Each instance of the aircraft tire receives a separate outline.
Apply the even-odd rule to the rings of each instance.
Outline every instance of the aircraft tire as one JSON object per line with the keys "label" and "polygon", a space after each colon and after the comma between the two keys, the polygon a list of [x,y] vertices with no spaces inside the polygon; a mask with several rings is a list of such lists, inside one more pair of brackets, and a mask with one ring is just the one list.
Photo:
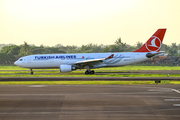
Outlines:
{"label": "aircraft tire", "polygon": [[90,70],[90,74],[94,74],[95,73],[93,69],[91,72]]}
{"label": "aircraft tire", "polygon": [[89,71],[86,71],[85,74],[90,74]]}

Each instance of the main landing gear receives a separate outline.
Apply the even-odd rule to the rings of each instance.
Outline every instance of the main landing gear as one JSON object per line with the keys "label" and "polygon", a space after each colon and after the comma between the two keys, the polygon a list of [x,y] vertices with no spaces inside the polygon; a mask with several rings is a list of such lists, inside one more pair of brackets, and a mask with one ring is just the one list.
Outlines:
{"label": "main landing gear", "polygon": [[94,74],[95,73],[94,70],[90,71],[86,70],[85,74]]}
{"label": "main landing gear", "polygon": [[87,69],[85,73],[86,74],[94,74],[95,73],[94,70],[90,70],[90,67],[89,66],[85,66],[85,69]]}
{"label": "main landing gear", "polygon": [[31,69],[31,73],[29,74],[33,75],[33,72],[31,68],[30,71]]}

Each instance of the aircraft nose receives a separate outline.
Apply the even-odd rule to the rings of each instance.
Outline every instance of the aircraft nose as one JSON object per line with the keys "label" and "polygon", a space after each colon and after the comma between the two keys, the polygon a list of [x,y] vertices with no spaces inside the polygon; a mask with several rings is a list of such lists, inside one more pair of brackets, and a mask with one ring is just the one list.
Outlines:
{"label": "aircraft nose", "polygon": [[14,64],[17,65],[18,65],[18,61],[15,61]]}

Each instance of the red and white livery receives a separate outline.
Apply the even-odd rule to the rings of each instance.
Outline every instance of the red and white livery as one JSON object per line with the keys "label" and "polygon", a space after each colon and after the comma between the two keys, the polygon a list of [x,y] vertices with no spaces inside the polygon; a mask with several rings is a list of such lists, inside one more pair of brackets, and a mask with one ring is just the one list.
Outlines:
{"label": "red and white livery", "polygon": [[85,74],[94,74],[94,71],[90,69],[105,67],[115,67],[128,65],[148,60],[150,58],[162,53],[163,52],[159,52],[161,47],[166,30],[167,29],[158,29],[148,40],[142,47],[137,50],[133,52],[127,52],[107,53],[82,53],[62,54],[45,54],[31,55],[23,57],[16,61],[14,64],[25,68],[30,68],[31,72],[32,75],[33,73],[32,69],[36,69],[59,68],[61,72],[70,72],[74,70],[81,69],[86,69]]}

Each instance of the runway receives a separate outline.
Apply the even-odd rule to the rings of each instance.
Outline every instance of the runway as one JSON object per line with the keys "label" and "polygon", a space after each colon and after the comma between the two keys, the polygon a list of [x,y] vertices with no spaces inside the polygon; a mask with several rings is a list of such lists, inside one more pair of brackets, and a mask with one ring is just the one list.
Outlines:
{"label": "runway", "polygon": [[83,81],[81,80],[86,81],[94,81],[92,80],[97,81],[97,80],[99,81],[103,80],[103,81],[107,80],[116,81],[151,81],[166,80],[174,80],[179,81],[180,79],[180,77],[0,77],[0,81]]}
{"label": "runway", "polygon": [[0,120],[28,120],[32,119],[45,120],[100,120],[140,120],[150,120],[154,119],[159,120],[180,120],[180,113],[179,115],[180,108],[180,96],[179,85],[0,85]]}
{"label": "runway", "polygon": [[[97,75],[101,75],[116,74],[122,75],[123,73],[123,75],[136,74],[170,74],[168,75],[176,74],[180,74],[180,71],[178,70],[95,70],[95,74]],[[59,70],[49,70],[45,69],[47,70],[33,70],[35,75],[84,75],[84,71],[86,70],[76,70],[80,72],[82,73],[72,73],[74,72],[67,73],[69,72],[65,73],[60,73]],[[30,75],[30,71],[29,73],[24,73],[31,70],[0,70],[0,72],[4,72],[2,73],[0,73],[0,75]],[[49,71],[50,73],[47,72]],[[12,73],[13,72],[15,73]]]}

